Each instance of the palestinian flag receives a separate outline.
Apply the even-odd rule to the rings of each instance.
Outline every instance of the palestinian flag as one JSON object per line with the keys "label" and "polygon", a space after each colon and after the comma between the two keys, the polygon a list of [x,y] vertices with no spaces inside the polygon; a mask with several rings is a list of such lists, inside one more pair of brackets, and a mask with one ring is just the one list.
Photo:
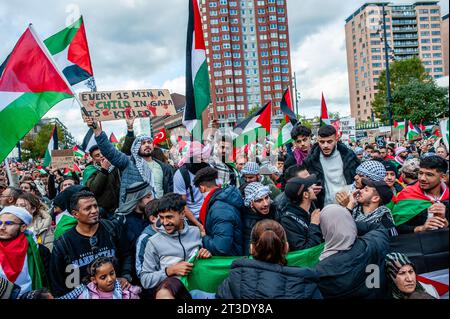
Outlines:
{"label": "palestinian flag", "polygon": [[416,139],[420,137],[420,131],[417,127],[413,125],[411,121],[409,121],[408,124],[407,137],[408,141],[416,140]]}
{"label": "palestinian flag", "polygon": [[210,87],[208,69],[206,55],[206,49],[202,27],[202,23],[200,11],[198,5],[197,0],[189,0],[189,15],[187,35],[186,60],[186,103],[183,118],[183,124],[191,133],[198,122],[201,123],[203,110],[205,110],[211,101],[210,94]]}
{"label": "palestinian flag", "polygon": [[285,114],[286,123],[290,122],[294,125],[298,122],[297,118],[294,112],[293,111],[290,88],[288,87],[284,93],[281,101],[280,106],[281,111]]}
{"label": "palestinian flag", "polygon": [[[433,204],[430,199],[423,192],[420,188],[419,182],[415,184],[410,186],[409,186],[404,189],[393,198],[394,205],[392,211],[393,218],[396,226],[403,224],[410,220],[416,216],[420,213],[427,209]],[[440,201],[448,200],[449,196],[449,191],[447,187]]]}
{"label": "palestinian flag", "polygon": [[51,162],[51,155],[53,150],[57,150],[58,148],[58,139],[57,130],[57,126],[56,123],[53,129],[49,143],[45,152],[44,161],[43,165],[46,167],[50,166]]}
{"label": "palestinian flag", "polygon": [[67,81],[54,64],[47,49],[39,39],[30,25],[20,38],[11,53],[6,60],[0,67],[0,162],[4,159],[16,145],[18,141],[24,137],[53,106],[66,99],[73,98],[73,94]]}
{"label": "palestinian flag", "polygon": [[326,104],[323,93],[322,94],[321,109],[320,126],[332,125],[331,124],[331,120],[329,118],[329,117]]}
{"label": "palestinian flag", "polygon": [[283,126],[279,134],[277,139],[276,146],[277,148],[282,146],[293,141],[291,137],[291,132],[294,126],[293,125],[291,122],[289,122]]}
{"label": "palestinian flag", "polygon": [[82,158],[85,158],[86,154],[86,153],[81,150],[78,146],[79,145],[76,145],[72,148],[74,156]]}
{"label": "palestinian flag", "polygon": [[96,142],[94,133],[92,129],[90,127],[88,131],[83,139],[82,146],[82,150],[83,148],[84,152],[89,152],[90,148],[95,145],[97,145],[97,142]]}
{"label": "palestinian flag", "polygon": [[115,133],[111,133],[110,138],[109,136],[109,141],[113,144],[118,144],[119,142],[115,135],[113,134]]}
{"label": "palestinian flag", "polygon": [[95,90],[95,82],[93,79],[93,72],[88,45],[83,19],[81,15],[79,19],[69,26],[50,37],[45,40],[44,43],[52,55],[56,63],[56,64],[63,73],[71,85],[74,85],[86,81],[86,85],[92,90]]}
{"label": "palestinian flag", "polygon": [[233,132],[235,136],[235,147],[237,148],[242,147],[259,139],[261,136],[258,135],[260,129],[264,129],[267,134],[270,134],[271,120],[271,110],[272,102],[270,102],[258,110],[258,112],[250,116],[245,119],[234,128]]}
{"label": "palestinian flag", "polygon": [[39,172],[40,174],[47,175],[47,173],[43,168],[42,166],[37,166],[36,168]]}
{"label": "palestinian flag", "polygon": [[54,233],[54,240],[55,240],[62,236],[64,233],[77,225],[77,219],[72,216],[71,214],[66,211],[57,216],[56,221],[56,227]]}
{"label": "palestinian flag", "polygon": [[32,290],[36,290],[48,285],[45,275],[44,267],[39,253],[37,244],[33,237],[32,233],[26,231],[25,233],[20,235],[14,240],[6,242],[0,242],[0,277],[3,277],[21,288],[20,295]]}
{"label": "palestinian flag", "polygon": [[[188,290],[200,290],[211,293],[216,293],[219,287],[228,276],[232,262],[242,257],[218,257],[214,256],[208,259],[199,259],[189,260],[195,264],[190,275],[181,277],[181,280]],[[324,243],[308,249],[287,253],[287,262],[288,266],[299,267],[314,267],[319,261],[319,257],[324,248]],[[205,274],[209,274],[206,277]]]}
{"label": "palestinian flag", "polygon": [[420,132],[424,132],[426,128],[425,124],[424,126],[423,123],[423,118],[420,122],[419,127],[418,127],[420,130]]}
{"label": "palestinian flag", "polygon": [[396,122],[398,121],[394,120],[394,128],[399,129],[404,129],[405,127],[405,121],[401,122]]}

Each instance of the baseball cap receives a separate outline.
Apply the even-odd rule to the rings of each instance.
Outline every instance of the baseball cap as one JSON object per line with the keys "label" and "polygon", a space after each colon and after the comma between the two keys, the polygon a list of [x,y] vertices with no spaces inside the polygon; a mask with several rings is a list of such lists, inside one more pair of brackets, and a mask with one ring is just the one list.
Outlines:
{"label": "baseball cap", "polygon": [[365,178],[362,181],[363,186],[367,186],[375,188],[381,199],[383,205],[387,204],[392,200],[393,194],[392,190],[389,187],[384,181],[375,181]]}
{"label": "baseball cap", "polygon": [[299,194],[304,190],[317,183],[317,179],[315,175],[313,174],[306,178],[295,177],[288,180],[285,187],[285,193],[288,198],[292,200],[298,200],[299,198]]}

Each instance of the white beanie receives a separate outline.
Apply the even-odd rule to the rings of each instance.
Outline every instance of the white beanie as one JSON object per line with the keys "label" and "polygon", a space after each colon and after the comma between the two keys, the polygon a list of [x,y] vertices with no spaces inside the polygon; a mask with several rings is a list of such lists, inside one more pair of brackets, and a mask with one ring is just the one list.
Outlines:
{"label": "white beanie", "polygon": [[25,209],[21,207],[13,206],[7,206],[0,211],[0,215],[6,214],[7,213],[11,214],[15,216],[24,222],[27,226],[31,224],[33,218],[31,214]]}

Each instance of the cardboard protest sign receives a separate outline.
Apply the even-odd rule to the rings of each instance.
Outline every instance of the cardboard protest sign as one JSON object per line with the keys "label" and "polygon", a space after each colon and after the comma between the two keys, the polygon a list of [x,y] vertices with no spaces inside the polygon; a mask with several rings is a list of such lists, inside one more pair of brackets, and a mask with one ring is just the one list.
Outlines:
{"label": "cardboard protest sign", "polygon": [[65,150],[53,150],[51,155],[52,161],[51,159],[51,164],[52,168],[61,169],[68,167],[72,168],[74,163],[74,158],[73,151],[72,149],[69,149]]}
{"label": "cardboard protest sign", "polygon": [[[79,99],[89,115],[99,121],[110,121],[124,119],[131,115],[137,118],[144,118],[162,116],[175,115],[176,111],[170,95],[169,90],[157,89],[150,89],[148,90],[141,90],[101,92],[83,92],[79,94]],[[82,112],[83,120],[86,115]]]}

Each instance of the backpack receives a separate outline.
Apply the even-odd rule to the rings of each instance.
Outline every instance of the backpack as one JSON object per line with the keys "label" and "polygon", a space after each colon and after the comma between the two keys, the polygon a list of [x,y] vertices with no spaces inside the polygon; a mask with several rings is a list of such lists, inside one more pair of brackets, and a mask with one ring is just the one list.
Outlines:
{"label": "backpack", "polygon": [[191,180],[189,172],[186,167],[181,167],[179,170],[182,177],[184,181],[185,185],[185,189],[190,192],[191,202],[193,203],[195,202],[194,198],[194,194],[191,182]]}

